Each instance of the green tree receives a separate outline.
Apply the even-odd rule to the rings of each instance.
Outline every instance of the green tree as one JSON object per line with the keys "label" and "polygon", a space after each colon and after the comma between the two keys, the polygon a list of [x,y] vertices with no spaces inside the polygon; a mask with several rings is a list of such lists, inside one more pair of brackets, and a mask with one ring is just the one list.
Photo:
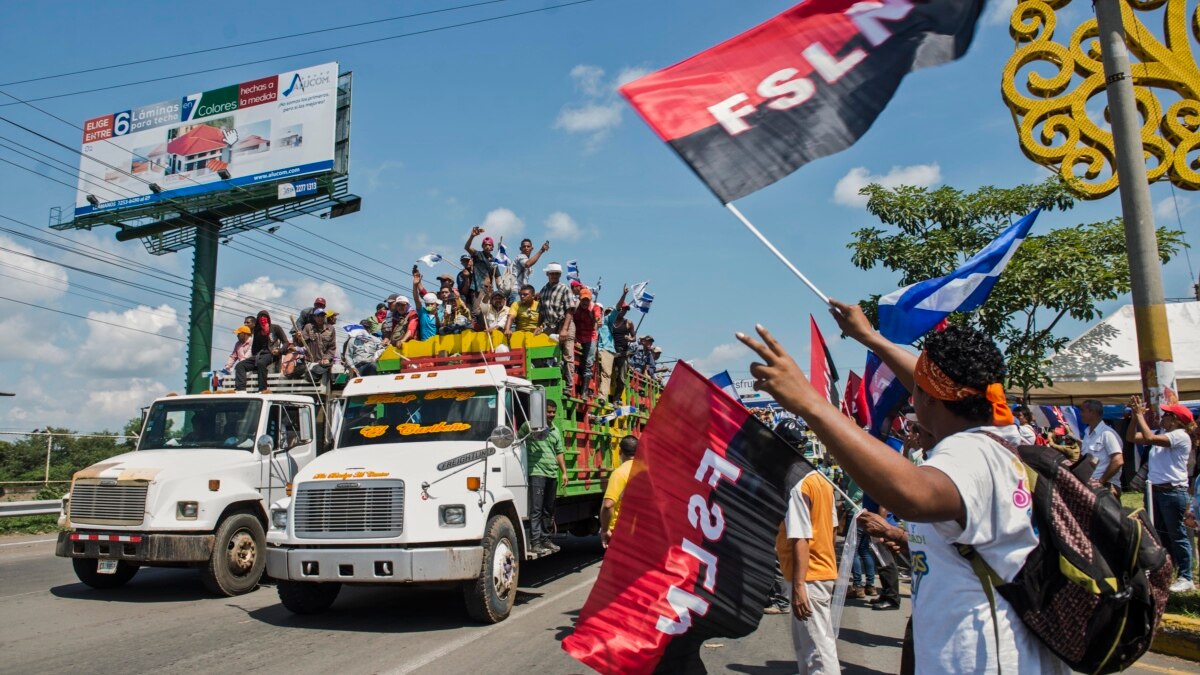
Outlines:
{"label": "green tree", "polygon": [[[1054,331],[1063,317],[1090,322],[1100,317],[1098,302],[1113,300],[1131,291],[1123,222],[1118,219],[1059,228],[1026,238],[983,306],[972,313],[951,315],[952,322],[970,325],[990,335],[1004,349],[1008,368],[1008,387],[1022,392],[1051,383],[1047,370],[1048,356],[1070,340]],[[1044,211],[1069,210],[1076,202],[1066,183],[1055,177],[1038,184],[1007,188],[983,187],[969,193],[947,186],[934,189],[906,186],[890,189],[873,183],[860,192],[868,197],[867,209],[889,229],[874,227],[857,230],[850,245],[853,264],[864,270],[879,266],[901,273],[900,286],[948,274],[989,243],[1012,223],[1039,207]],[[1157,229],[1160,260],[1167,262],[1184,244],[1180,230]],[[861,303],[872,318],[877,316],[878,294]],[[1045,232],[1047,217],[1044,213],[1033,229]]]}

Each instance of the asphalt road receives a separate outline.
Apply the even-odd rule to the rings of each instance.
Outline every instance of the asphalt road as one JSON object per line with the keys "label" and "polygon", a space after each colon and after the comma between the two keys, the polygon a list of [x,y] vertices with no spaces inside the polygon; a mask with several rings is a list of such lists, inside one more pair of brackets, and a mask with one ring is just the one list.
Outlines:
{"label": "asphalt road", "polygon": [[[7,673],[84,672],[426,673],[521,674],[578,673],[587,670],[562,651],[559,641],[570,632],[599,569],[596,539],[568,539],[560,554],[524,565],[518,606],[509,620],[493,626],[478,626],[465,617],[457,591],[377,588],[346,588],[328,614],[300,617],[283,610],[272,586],[235,598],[213,598],[204,591],[196,571],[144,568],[125,588],[98,592],[77,582],[68,560],[53,557],[53,538],[46,536],[0,538],[0,671]],[[899,661],[899,648],[908,606],[901,611],[876,612],[862,605],[847,606],[838,650],[846,673],[893,673]],[[762,675],[795,673],[786,616],[765,616],[757,632],[743,639],[710,639],[702,653],[709,671]],[[1196,673],[1197,664],[1150,654],[1131,673]]]}

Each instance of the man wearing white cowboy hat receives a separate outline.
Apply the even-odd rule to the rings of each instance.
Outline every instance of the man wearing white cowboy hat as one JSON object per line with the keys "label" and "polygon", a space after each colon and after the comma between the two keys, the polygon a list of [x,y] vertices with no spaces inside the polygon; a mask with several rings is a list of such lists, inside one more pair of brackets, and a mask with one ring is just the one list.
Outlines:
{"label": "man wearing white cowboy hat", "polygon": [[562,267],[558,262],[552,262],[546,266],[547,283],[540,292],[539,297],[540,328],[543,333],[557,337],[561,346],[563,376],[569,388],[574,387],[574,341],[575,335],[573,314],[578,302],[574,295],[566,284],[561,283]]}

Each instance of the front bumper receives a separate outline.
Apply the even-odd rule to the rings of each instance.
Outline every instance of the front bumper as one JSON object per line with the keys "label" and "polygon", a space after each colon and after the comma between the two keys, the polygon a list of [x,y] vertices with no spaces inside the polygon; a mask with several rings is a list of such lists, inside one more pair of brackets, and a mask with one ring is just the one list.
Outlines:
{"label": "front bumper", "polygon": [[273,578],[297,581],[363,583],[415,583],[471,580],[480,577],[484,550],[479,546],[460,547],[399,549],[392,548],[354,549],[321,548],[317,549],[287,548],[267,548],[267,574]]}
{"label": "front bumper", "polygon": [[60,557],[95,559],[111,559],[142,563],[171,562],[204,562],[210,559],[215,543],[215,535],[202,533],[190,534],[173,534],[126,532],[115,533],[67,531],[59,533],[55,553]]}

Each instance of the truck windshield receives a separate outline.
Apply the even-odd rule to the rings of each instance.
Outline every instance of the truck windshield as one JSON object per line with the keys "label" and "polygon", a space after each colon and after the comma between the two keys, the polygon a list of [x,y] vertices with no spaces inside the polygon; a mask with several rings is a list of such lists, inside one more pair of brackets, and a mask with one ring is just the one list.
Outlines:
{"label": "truck windshield", "polygon": [[261,404],[260,400],[207,398],[159,401],[153,404],[148,414],[139,445],[139,450],[224,447],[252,450],[260,416]]}
{"label": "truck windshield", "polygon": [[387,443],[412,443],[432,441],[485,441],[497,424],[497,391],[493,388],[467,388],[462,389],[380,394],[350,397],[347,401],[338,447],[345,447]]}

